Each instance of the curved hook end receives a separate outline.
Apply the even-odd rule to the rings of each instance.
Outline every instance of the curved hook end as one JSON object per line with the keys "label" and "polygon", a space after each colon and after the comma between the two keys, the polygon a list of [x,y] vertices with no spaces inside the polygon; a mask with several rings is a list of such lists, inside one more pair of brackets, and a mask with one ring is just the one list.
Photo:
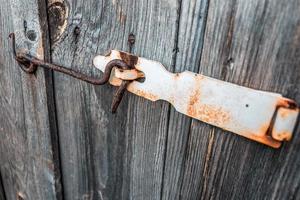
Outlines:
{"label": "curved hook end", "polygon": [[9,34],[9,39],[10,37],[12,44],[11,42],[12,47],[11,45],[13,52],[13,54],[16,60],[17,60],[16,47],[15,37],[15,33],[13,32]]}
{"label": "curved hook end", "polygon": [[32,63],[29,62],[21,56],[18,55],[16,51],[16,50],[15,33],[13,32],[9,34],[9,38],[11,39],[11,46],[13,54],[15,59],[18,63],[22,70],[26,72],[27,73],[34,73],[36,71],[37,67],[37,66]]}

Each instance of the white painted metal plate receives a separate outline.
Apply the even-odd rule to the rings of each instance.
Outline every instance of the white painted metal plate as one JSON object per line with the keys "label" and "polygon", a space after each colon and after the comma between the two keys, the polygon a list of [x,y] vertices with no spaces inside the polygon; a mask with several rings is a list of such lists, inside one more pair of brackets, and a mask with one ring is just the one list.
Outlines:
{"label": "white painted metal plate", "polygon": [[[105,67],[108,62],[114,59],[131,59],[135,61],[135,69],[144,73],[145,78],[144,82],[133,81],[127,88],[128,91],[153,101],[160,100],[164,100],[169,102],[174,106],[177,111],[196,119],[262,143],[277,148],[281,145],[281,141],[290,139],[299,114],[299,110],[294,101],[283,97],[280,94],[260,91],[244,87],[187,71],[175,74],[167,71],[163,65],[158,62],[139,57],[123,52],[113,50],[108,56],[96,56],[94,59],[94,65],[103,72]],[[111,85],[119,86],[122,80],[118,78],[112,73],[110,80]],[[118,77],[121,77],[119,71]]]}

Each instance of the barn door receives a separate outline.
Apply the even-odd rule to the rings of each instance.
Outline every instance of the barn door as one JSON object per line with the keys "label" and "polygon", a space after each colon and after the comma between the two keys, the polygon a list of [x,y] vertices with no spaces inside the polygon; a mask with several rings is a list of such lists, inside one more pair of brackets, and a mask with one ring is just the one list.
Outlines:
{"label": "barn door", "polygon": [[[27,199],[185,199],[300,199],[300,155],[300,127],[296,128],[292,141],[283,145],[279,150],[271,148],[182,115],[166,102],[151,102],[130,93],[126,94],[116,114],[110,112],[112,96],[116,88],[110,85],[94,86],[60,73],[39,69],[36,75],[29,75],[21,72],[8,50],[0,48],[1,118],[1,176],[6,199],[15,199],[19,192]],[[47,60],[99,78],[103,74],[92,65],[94,55],[104,54],[111,49],[118,49],[161,62],[169,71],[178,72],[188,70],[226,81],[253,88],[280,93],[299,102],[300,96],[300,2],[296,0],[286,2],[279,0],[270,1],[218,0],[138,0],[79,0],[75,1],[49,0],[43,3],[31,0],[25,4],[18,1],[7,2],[1,1],[0,8],[1,45],[6,47],[10,46],[6,37],[11,31],[20,32],[18,44],[30,49],[32,54],[42,56]]]}

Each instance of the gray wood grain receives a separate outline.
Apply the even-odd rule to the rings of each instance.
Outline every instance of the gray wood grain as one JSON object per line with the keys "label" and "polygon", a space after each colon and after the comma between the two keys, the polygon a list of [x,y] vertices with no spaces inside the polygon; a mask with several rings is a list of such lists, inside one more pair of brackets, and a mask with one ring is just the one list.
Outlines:
{"label": "gray wood grain", "polygon": [[[177,50],[175,68],[175,72],[182,72],[186,70],[198,72],[200,63],[206,19],[208,7],[208,0],[198,0],[196,1],[184,0],[181,3],[180,18],[178,30]],[[191,192],[192,191],[181,191],[183,180],[184,179],[185,163],[189,162],[186,158],[187,150],[187,142],[189,139],[189,135],[191,120],[192,119],[179,113],[172,107],[170,112],[167,143],[166,146],[166,154],[164,172],[164,177],[162,199],[180,199],[183,194]],[[206,153],[206,147],[208,143],[208,138],[203,137],[199,144],[199,152],[204,158]],[[187,187],[192,188],[192,184],[203,180],[199,177],[194,179]],[[200,167],[204,165],[200,163]]]}
{"label": "gray wood grain", "polygon": [[[299,136],[295,136],[292,142],[277,151],[262,145],[191,119],[177,113],[164,102],[151,102],[129,94],[124,99],[116,116],[109,113],[113,86],[92,86],[60,74],[55,74],[55,89],[64,192],[65,199],[286,199],[297,199],[299,195],[299,173],[296,168],[299,164]],[[280,92],[291,98],[299,99],[299,12],[299,2],[293,0],[288,4],[278,1],[209,1],[204,0],[192,1],[148,1],[144,0],[136,2],[124,0],[120,1],[73,1],[65,5],[49,1],[50,30],[52,41],[52,61],[92,75],[101,76],[99,72],[92,67],[92,59],[95,54],[103,54],[107,49],[114,48],[128,51],[127,38],[131,32],[136,35],[135,54],[162,62],[171,71],[182,71],[186,69],[231,82],[259,89]]]}
{"label": "gray wood grain", "polygon": [[4,189],[2,181],[2,177],[0,173],[0,200],[6,200]]}
{"label": "gray wood grain", "polygon": [[[129,94],[123,100],[117,114],[113,115],[109,111],[112,94],[115,89],[111,86],[93,86],[60,74],[55,74],[54,79],[61,158],[62,162],[62,173],[65,199],[159,199],[161,195],[161,188],[163,176],[164,150],[166,140],[168,111],[168,104],[161,102],[153,103]],[[58,35],[58,38],[52,37],[52,61],[81,71],[88,74],[101,76],[101,73],[92,67],[92,57],[97,54],[104,54],[108,49],[115,48],[128,51],[127,38],[130,33],[136,34],[136,42],[134,48],[136,54],[160,61],[167,66],[172,67],[175,53],[178,12],[179,4],[175,1],[124,1],[70,1],[66,9],[56,9],[60,10],[69,10],[66,29],[60,31],[58,24],[51,24],[50,33]],[[63,24],[63,19],[53,14],[54,10],[51,0],[48,6],[52,9],[48,12],[54,17],[53,22],[58,21]]]}
{"label": "gray wood grain", "polygon": [[[126,97],[116,115],[112,115],[109,110],[114,87],[108,86],[93,86],[79,81],[64,75],[55,73],[54,78],[56,106],[57,113],[60,148],[62,175],[64,190],[64,199],[118,199],[120,192],[116,192],[122,188],[122,173],[124,137],[124,133],[126,118],[122,113],[126,113]],[[89,1],[74,1],[69,3],[69,5],[59,4],[55,2],[49,1],[48,10],[50,18],[50,30],[52,41],[52,61],[59,64],[79,70],[84,73],[101,77],[101,73],[92,66],[92,58],[97,53],[103,53],[108,49],[110,45],[122,48],[126,47],[126,42],[123,47],[123,35],[119,34],[119,29],[123,31],[122,24],[118,20],[120,16],[111,2]],[[68,12],[69,18],[64,19],[64,10]],[[60,26],[60,24],[67,24],[65,28]],[[114,12],[114,16],[109,14]]]}
{"label": "gray wood grain", "polygon": [[[212,77],[250,87],[269,91],[282,93],[287,97],[295,99],[299,102],[300,93],[299,89],[300,83],[300,39],[300,15],[299,11],[300,1],[291,1],[287,3],[282,1],[252,1],[234,0],[230,1],[210,0],[202,54],[199,72]],[[284,144],[282,148],[276,150],[241,137],[221,130],[197,121],[193,120],[191,124],[188,139],[184,138],[186,142],[178,141],[179,135],[171,139],[167,154],[173,165],[172,178],[168,177],[169,188],[176,188],[168,191],[178,199],[299,199],[300,172],[299,170],[300,158],[298,154],[300,145],[299,125],[291,142]],[[178,183],[171,182],[183,176],[180,191],[177,191]],[[179,152],[179,158],[175,158],[175,152]],[[191,36],[190,41],[200,36]],[[181,156],[184,156],[184,164],[182,161]]]}
{"label": "gray wood grain", "polygon": [[38,70],[35,75],[28,75],[22,72],[13,58],[8,37],[10,32],[16,32],[18,48],[24,48],[29,49],[32,54],[37,56],[43,59],[44,54],[43,49],[43,39],[42,31],[39,19],[39,14],[37,1],[33,0],[27,0],[26,3],[17,0],[9,1],[0,0],[0,97],[0,132],[1,134],[0,147],[1,162],[0,167],[3,184],[7,199],[56,199],[57,192],[55,182],[53,154],[51,144],[50,126],[48,114],[45,73],[43,69]]}
{"label": "gray wood grain", "polygon": [[[168,123],[170,104],[161,101],[151,102],[138,96],[130,95],[128,107],[126,130],[126,135],[129,142],[126,146],[128,154],[131,158],[128,162],[130,163],[128,177],[130,181],[129,188],[129,199],[161,199],[163,192],[162,187],[164,175],[165,153],[165,147],[167,140]],[[180,11],[180,3],[174,0],[162,1],[140,1],[135,6],[135,11],[140,16],[133,19],[133,31],[137,36],[137,41],[133,52],[137,55],[161,62],[168,70],[173,71],[176,57],[178,33],[178,27]]]}
{"label": "gray wood grain", "polygon": [[[44,2],[27,0],[25,4],[15,0],[10,2],[0,1],[0,97],[0,132],[4,134],[0,141],[1,169],[0,199],[6,199],[1,191],[3,185],[7,199],[61,199],[63,194],[65,199],[300,199],[300,156],[300,128],[298,124],[293,140],[276,150],[181,115],[164,102],[151,102],[130,94],[125,95],[117,114],[111,114],[109,109],[114,88],[110,86],[93,86],[56,72],[52,83],[52,72],[39,69],[34,76],[21,73],[9,50],[7,35],[14,30],[17,34],[18,46],[30,49],[32,54],[81,71],[88,74],[101,77],[101,73],[92,66],[93,55],[102,54],[112,48],[129,51],[127,37],[131,32],[137,36],[132,53],[162,62],[169,70],[178,72],[189,70],[223,80],[258,89],[281,93],[300,102],[300,17],[298,0],[283,1],[207,0],[184,1],[166,0],[142,1],[116,0],[108,1],[80,0],[67,2],[48,0],[48,11],[51,45],[47,41],[48,37],[47,26],[46,6]],[[37,39],[33,39],[31,30],[35,31]]]}

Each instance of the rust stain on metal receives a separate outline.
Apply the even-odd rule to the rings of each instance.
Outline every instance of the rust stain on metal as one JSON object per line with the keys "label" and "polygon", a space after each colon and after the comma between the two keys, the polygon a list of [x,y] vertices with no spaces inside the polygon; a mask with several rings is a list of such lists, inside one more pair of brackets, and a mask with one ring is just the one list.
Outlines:
{"label": "rust stain on metal", "polygon": [[281,141],[285,140],[289,141],[291,139],[292,133],[287,131],[279,132],[274,131],[276,132],[276,138]]}
{"label": "rust stain on metal", "polygon": [[209,105],[201,105],[197,110],[196,117],[201,115],[201,119],[206,122],[211,123],[213,123],[217,125],[223,124],[223,125],[229,122],[230,120],[230,116],[229,112],[226,111],[220,107],[213,106]]}
{"label": "rust stain on metal", "polygon": [[[201,92],[199,89],[195,89],[193,93],[189,98],[189,100],[187,109],[187,113],[188,115],[199,119],[208,123],[212,123],[218,125],[223,125],[229,122],[230,120],[230,113],[222,108],[221,107],[213,106],[208,104],[204,104],[200,102],[201,98]],[[194,78],[196,82],[195,85],[199,86],[205,77],[200,75],[195,74]]]}
{"label": "rust stain on metal", "polygon": [[255,133],[251,133],[245,132],[247,133],[241,134],[244,136],[252,140],[253,140],[257,141],[266,145],[268,145],[274,148],[279,148],[281,146],[281,142],[274,139],[271,136],[267,135],[262,135],[264,136],[253,134]]}
{"label": "rust stain on metal", "polygon": [[[288,116],[293,114],[296,115],[300,112],[299,111],[300,108],[296,107],[298,108],[289,109],[291,108],[281,109],[280,110],[281,115],[283,118],[287,118]],[[291,112],[288,112],[289,111]]]}
{"label": "rust stain on metal", "polygon": [[219,124],[225,124],[229,122],[230,118],[230,114],[226,111],[220,107],[212,106],[213,105],[203,104],[199,103],[200,99],[200,90],[198,89],[194,91],[194,92],[190,97],[188,106],[187,110],[187,114],[190,116],[200,119],[203,121],[210,123]]}
{"label": "rust stain on metal", "polygon": [[113,76],[112,76],[109,81],[112,85],[116,86],[120,86],[122,82],[122,80]]}
{"label": "rust stain on metal", "polygon": [[256,133],[246,132],[243,134],[242,135],[252,140],[255,140],[259,142],[273,147],[274,148],[279,148],[281,146],[281,142],[280,141],[273,138],[270,134],[271,130],[272,132],[272,127],[270,127],[270,123],[266,123],[262,125],[259,130],[259,133]]}
{"label": "rust stain on metal", "polygon": [[281,107],[285,107],[291,109],[298,109],[298,106],[296,102],[290,99],[284,98],[279,98],[277,102],[277,106]]}
{"label": "rust stain on metal", "polygon": [[140,78],[144,78],[145,77],[144,73],[136,69],[125,70],[116,68],[115,71],[115,77],[123,80],[136,80]]}
{"label": "rust stain on metal", "polygon": [[282,110],[280,113],[281,118],[285,118],[289,116],[290,112],[290,110]]}
{"label": "rust stain on metal", "polygon": [[198,108],[197,107],[197,102],[199,101],[200,93],[199,89],[196,89],[192,95],[190,96],[189,101],[187,112],[189,114],[187,115],[194,116],[196,117]]}
{"label": "rust stain on metal", "polygon": [[139,96],[141,96],[154,101],[160,98],[156,95],[142,91],[143,90],[134,90],[133,92],[137,94]]}
{"label": "rust stain on metal", "polygon": [[[187,112],[188,115],[197,117],[198,113],[197,110],[199,110],[199,107],[197,108],[198,105],[196,104],[200,101],[199,100],[201,93],[199,89],[197,88],[189,98],[189,100]],[[197,74],[195,74],[195,82],[196,80],[195,86],[199,86],[200,85],[203,78],[202,76],[197,76]],[[180,76],[180,74],[176,73],[175,78],[181,77]]]}
{"label": "rust stain on metal", "polygon": [[205,78],[205,76],[199,74],[195,74],[195,78],[198,82],[199,85],[200,81],[204,80]]}
{"label": "rust stain on metal", "polygon": [[262,136],[269,134],[270,127],[270,123],[266,123],[262,125],[259,129],[259,132],[262,134],[258,134]]}
{"label": "rust stain on metal", "polygon": [[134,67],[138,62],[139,57],[138,59],[138,57],[131,54],[130,54],[123,52],[119,52],[120,54],[121,61],[122,59],[126,64],[132,68],[134,68]]}

